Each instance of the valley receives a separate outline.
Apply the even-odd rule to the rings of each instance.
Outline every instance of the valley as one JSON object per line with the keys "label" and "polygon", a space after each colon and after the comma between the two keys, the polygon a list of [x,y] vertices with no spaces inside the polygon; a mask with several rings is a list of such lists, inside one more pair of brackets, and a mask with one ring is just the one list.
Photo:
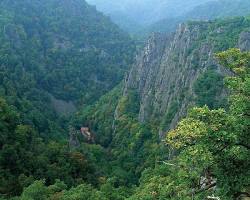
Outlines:
{"label": "valley", "polygon": [[[46,0],[42,2],[38,0],[1,0],[0,5],[0,175],[0,200],[185,200],[223,199],[228,200],[247,200],[250,196],[250,146],[249,117],[250,105],[249,101],[250,85],[249,67],[250,59],[250,6],[248,0],[186,1],[132,2],[128,0],[122,3],[114,1],[90,1],[91,6],[84,0]],[[150,7],[154,8],[152,12],[147,11]]]}

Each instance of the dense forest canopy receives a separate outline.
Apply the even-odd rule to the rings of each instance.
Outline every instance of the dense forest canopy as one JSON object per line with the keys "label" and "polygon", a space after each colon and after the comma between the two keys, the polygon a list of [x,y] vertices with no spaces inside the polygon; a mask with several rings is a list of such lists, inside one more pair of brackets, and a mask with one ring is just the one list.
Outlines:
{"label": "dense forest canopy", "polygon": [[95,102],[103,94],[111,89],[122,80],[124,74],[127,70],[131,61],[133,60],[134,44],[127,34],[122,31],[106,17],[84,1],[66,1],[48,0],[44,2],[33,0],[17,1],[5,0],[0,2],[0,26],[1,30],[0,37],[1,42],[0,47],[1,56],[0,57],[1,68],[0,81],[0,88],[1,96],[5,96],[6,100],[24,115],[22,119],[25,123],[34,125],[41,133],[56,132],[61,132],[60,127],[60,122],[56,122],[57,118],[54,111],[60,114],[67,114],[75,111],[77,106],[88,105]]}
{"label": "dense forest canopy", "polygon": [[[53,184],[57,178],[69,186],[77,185],[86,181],[95,185],[100,174],[96,175],[95,167],[90,160],[95,159],[88,146],[83,147],[82,152],[71,152],[68,145],[68,125],[71,113],[75,112],[78,106],[92,105],[103,94],[111,89],[121,81],[133,58],[134,43],[126,33],[122,31],[106,17],[82,0],[72,1],[47,0],[43,2],[36,0],[2,0],[0,4],[0,87],[1,103],[0,113],[1,119],[0,124],[0,192],[3,197],[18,195],[22,192],[23,187],[27,186],[35,180],[44,179],[47,184]],[[104,152],[101,147],[95,146],[93,151]]]}
{"label": "dense forest canopy", "polygon": [[[120,81],[124,72],[128,67],[128,62],[131,61],[131,54],[133,51],[133,44],[126,33],[123,32],[106,17],[87,4],[83,1],[59,1],[53,0],[43,3],[39,1],[9,1],[5,0],[1,2],[1,29],[2,51],[8,51],[12,47],[11,52],[15,54],[17,62],[23,61],[19,64],[28,72],[32,73],[38,81],[41,88],[48,91],[60,99],[79,101],[84,104],[95,100],[96,94],[95,90],[100,92],[99,96],[106,90],[111,88]],[[33,60],[29,60],[32,56]],[[83,92],[86,94],[81,96]]]}
{"label": "dense forest canopy", "polygon": [[[178,200],[201,200],[208,199],[244,200],[250,197],[250,98],[250,17],[232,17],[247,14],[250,10],[250,6],[247,0],[228,1],[224,0],[214,2],[193,0],[183,1],[164,0],[130,1],[113,1],[89,0],[90,3],[97,4],[98,9],[110,14],[111,18],[97,11],[95,7],[82,0],[1,0],[0,5],[0,200],[161,200],[165,199]],[[121,28],[148,24],[167,17],[167,22],[161,21],[163,30],[171,22],[171,31],[181,21],[185,22],[173,33],[154,34],[149,38],[144,47]],[[190,15],[192,19],[211,19],[208,21],[186,21],[181,17]],[[143,37],[147,34],[147,30],[143,29]],[[220,19],[225,16],[231,16],[227,19]],[[120,29],[115,23],[120,24]]]}

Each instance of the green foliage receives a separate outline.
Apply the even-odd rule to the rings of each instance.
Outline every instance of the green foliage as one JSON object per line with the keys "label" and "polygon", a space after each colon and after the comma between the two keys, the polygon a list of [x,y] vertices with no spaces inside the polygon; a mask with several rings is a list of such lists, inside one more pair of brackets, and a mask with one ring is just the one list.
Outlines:
{"label": "green foliage", "polygon": [[1,1],[0,12],[0,57],[0,95],[5,97],[8,103],[15,106],[23,116],[21,119],[24,123],[35,127],[40,134],[44,136],[49,135],[58,138],[64,134],[65,136],[64,123],[55,112],[54,98],[78,105],[87,105],[92,104],[100,97],[120,82],[123,76],[132,60],[132,56],[134,52],[134,44],[127,34],[122,31],[107,18],[83,1],[72,2],[55,0],[48,0],[42,3],[38,0],[32,1],[28,0],[20,1],[11,1],[5,0]]}
{"label": "green foliage", "polygon": [[97,143],[101,144],[104,147],[108,147],[111,142],[112,138],[112,131],[113,133],[112,127],[114,119],[114,115],[119,98],[121,94],[122,85],[118,85],[118,86],[108,93],[101,98],[100,99],[95,105],[92,105],[82,109],[81,111],[76,113],[72,122],[75,126],[87,126],[91,127],[96,134],[97,138]]}
{"label": "green foliage", "polygon": [[[56,111],[56,107],[71,105],[73,111],[74,106],[94,104],[102,95],[119,83],[131,62],[134,51],[134,45],[129,36],[112,23],[109,18],[98,12],[83,0],[70,1],[48,0],[41,2],[37,0],[26,0],[22,1],[16,0],[2,0],[0,6],[0,114],[0,196],[8,197],[21,194],[23,187],[28,187],[22,199],[31,199],[35,196],[40,199],[48,197],[34,194],[48,185],[53,185],[58,178],[70,187],[87,183],[95,186],[99,185],[101,176],[105,179],[106,169],[100,169],[101,163],[107,165],[107,152],[99,145],[90,145],[83,143],[76,151],[71,151],[66,141],[66,136],[71,115],[60,116]],[[36,182],[30,189],[28,186],[36,180],[45,180],[43,187],[41,182]],[[99,143],[110,143],[110,134]]]}
{"label": "green foliage", "polygon": [[[250,107],[249,100],[249,68],[250,52],[245,52],[241,53],[238,49],[233,49],[220,53],[217,56],[222,65],[226,66],[234,72],[236,76],[227,78],[226,81],[232,92],[230,99],[230,108],[227,112],[222,109],[214,110],[210,110],[206,107],[192,109],[186,119],[182,120],[176,129],[167,134],[167,143],[171,146],[180,151],[180,153],[176,160],[177,165],[182,166],[187,177],[194,184],[187,186],[192,190],[199,191],[201,186],[199,183],[202,176],[208,179],[216,179],[216,183],[218,190],[214,191],[214,194],[223,196],[228,199],[235,198],[247,190],[250,184],[250,173],[249,168],[250,164],[249,155],[250,157],[249,144],[249,125],[250,121],[249,116]],[[202,189],[200,193],[207,194],[206,190]],[[181,169],[176,172],[180,172]],[[211,194],[213,192],[207,192]]]}
{"label": "green foliage", "polygon": [[60,198],[63,200],[69,200],[73,199],[80,200],[97,200],[102,199],[107,200],[103,195],[102,193],[94,189],[89,185],[80,185],[75,188],[73,188],[68,191],[63,192],[63,194]]}
{"label": "green foliage", "polygon": [[[196,104],[199,106],[206,105],[210,108],[214,108],[225,107],[225,101],[221,95],[223,92],[223,84],[224,86],[223,80],[223,76],[212,70],[208,70],[198,78],[194,85],[194,89],[196,96],[197,94],[196,100]],[[218,96],[220,96],[220,100],[218,100]]]}
{"label": "green foliage", "polygon": [[162,122],[161,123],[161,128],[162,130],[166,130],[168,127],[179,108],[178,102],[173,102],[170,106],[169,110],[167,112],[164,117]]}
{"label": "green foliage", "polygon": [[246,17],[235,17],[237,18],[223,19],[218,19],[211,21],[203,22],[205,21],[190,21],[186,24],[188,24],[190,29],[195,29],[198,25],[201,32],[202,33],[198,36],[200,37],[193,43],[193,49],[192,47],[189,51],[191,52],[201,46],[201,44],[210,42],[209,43],[212,45],[214,52],[218,52],[226,50],[230,48],[234,48],[237,44],[239,37],[240,33],[244,31],[248,31],[250,26],[250,20]]}
{"label": "green foliage", "polygon": [[193,199],[202,200],[211,197],[218,197],[221,199],[236,199],[241,196],[248,195],[250,184],[250,172],[249,129],[250,121],[249,117],[250,105],[249,97],[250,93],[249,86],[249,71],[250,52],[241,52],[237,49],[230,49],[230,50],[217,54],[218,59],[221,64],[234,72],[234,76],[228,77],[225,80],[226,84],[231,91],[230,102],[230,107],[228,111],[221,109],[211,110],[206,106],[201,108],[197,107],[190,110],[186,118],[181,121],[176,128],[167,134],[166,142],[170,149],[174,149],[174,155],[170,156],[169,159],[160,163],[153,168],[149,168],[144,171],[140,179],[140,185],[136,188],[135,193],[128,199],[135,200],[140,199],[145,200],[158,199],[189,200]]}
{"label": "green foliage", "polygon": [[130,90],[129,92],[128,90],[128,95],[126,97],[122,97],[119,102],[117,109],[118,114],[119,113],[122,113],[128,115],[132,115],[129,117],[136,117],[139,111],[140,105],[138,104],[140,104],[139,100],[139,96],[136,91],[134,91]]}
{"label": "green foliage", "polygon": [[88,155],[86,152],[86,147],[82,146],[77,152],[70,152],[66,143],[51,142],[45,143],[33,128],[29,126],[20,124],[20,116],[12,107],[8,106],[4,100],[0,98],[0,128],[1,132],[0,143],[0,193],[7,195],[16,195],[20,193],[23,187],[28,186],[35,179],[45,179],[47,184],[53,184],[57,178],[64,181],[69,186],[80,184],[86,181],[93,184],[97,184],[100,173],[98,176],[95,171],[95,166],[91,162],[95,163],[91,156],[95,156],[98,160],[97,154],[100,158],[103,153],[100,149],[89,148]]}
{"label": "green foliage", "polygon": [[[209,37],[207,38],[211,39],[214,43],[215,49],[215,51],[222,51],[226,50],[230,48],[234,48],[236,46],[241,32],[249,30],[250,23],[249,19],[248,19],[244,17],[238,17],[231,19],[223,20],[217,19],[214,24],[213,22],[209,27]],[[216,28],[216,27],[220,27],[221,28]]]}
{"label": "green foliage", "polygon": [[20,200],[58,200],[73,200],[71,199],[78,200],[97,200],[101,199],[106,200],[103,193],[99,192],[89,185],[85,184],[80,185],[75,188],[72,188],[68,190],[67,191],[63,182],[58,181],[53,185],[49,186],[49,187],[45,186],[44,181],[35,181],[33,184],[26,188],[25,189],[21,197],[20,196]]}
{"label": "green foliage", "polygon": [[137,119],[138,115],[138,97],[135,91],[129,91],[127,98],[120,98],[122,87],[121,85],[100,99],[96,105],[83,109],[83,111],[78,113],[74,121],[76,126],[85,125],[89,126],[96,136],[96,140],[108,149],[108,164],[104,161],[100,162],[100,164],[112,182],[116,187],[131,186],[137,183],[138,179],[145,167],[153,166],[158,159],[162,156],[164,147],[158,144],[158,135],[156,129],[153,125],[140,124]]}
{"label": "green foliage", "polygon": [[[97,137],[97,141],[108,141],[103,143],[108,150],[109,164],[105,166],[106,178],[112,181],[110,188],[111,193],[115,195],[117,190],[113,188],[130,188],[130,196],[122,195],[122,198],[137,199],[192,199],[192,195],[197,199],[204,199],[210,195],[217,195],[222,198],[229,199],[238,192],[226,181],[235,180],[236,187],[240,187],[241,182],[248,181],[244,176],[249,176],[246,171],[248,164],[243,162],[243,160],[247,161],[248,153],[239,152],[242,156],[237,158],[237,151],[224,149],[224,143],[220,144],[220,142],[230,142],[235,139],[232,133],[227,135],[228,131],[232,125],[231,117],[225,109],[209,110],[226,106],[223,99],[218,99],[220,95],[224,97],[227,95],[223,86],[223,77],[211,67],[197,79],[194,90],[197,95],[197,105],[209,105],[202,108],[196,108],[190,111],[186,119],[181,122],[177,128],[169,133],[168,145],[164,146],[159,140],[159,122],[150,121],[150,123],[142,124],[138,122],[138,109],[139,101],[137,91],[126,91],[126,97],[122,97],[122,88],[117,88],[102,98],[96,105],[83,109],[76,118],[75,122],[77,126],[86,125],[91,127],[92,131],[96,133]],[[194,45],[193,50],[197,51],[201,45],[210,41],[215,50],[223,49],[229,46],[234,46],[241,31],[247,30],[249,23],[247,19],[243,18],[237,18],[232,20],[217,20],[214,22],[207,22],[203,23],[195,22],[189,24],[190,29],[199,27],[201,31],[200,37]],[[178,101],[175,101],[170,107],[161,125],[166,128],[178,108]],[[212,181],[217,180],[218,191],[200,191],[202,179]],[[222,151],[230,151],[230,156],[225,153],[225,158],[217,153]],[[224,141],[220,141],[226,134],[228,138]],[[229,175],[230,170],[234,170],[236,172]],[[220,27],[225,31],[219,33]],[[242,169],[236,167],[238,164],[242,166]],[[162,163],[162,160],[171,159],[168,161]],[[160,170],[163,165],[166,171]],[[218,41],[223,42],[217,46]],[[243,188],[240,190],[244,191],[248,188]],[[147,174],[148,170],[154,171]],[[237,31],[231,31],[231,29],[237,29]],[[138,184],[138,188],[133,186]],[[171,153],[178,156],[174,157]],[[236,181],[237,174],[239,176]],[[110,196],[111,199],[115,197]]]}
{"label": "green foliage", "polygon": [[40,181],[35,181],[32,185],[25,189],[20,199],[23,200],[47,200],[48,198],[48,189],[44,186],[44,182]]}
{"label": "green foliage", "polygon": [[[122,83],[97,101],[99,97],[119,83],[130,63],[134,50],[133,43],[127,35],[121,31],[105,17],[83,1],[48,0],[42,3],[37,0],[12,1],[4,0],[0,2],[0,84],[0,198],[27,200],[53,200],[88,199],[92,200],[155,199],[192,199],[192,195],[197,199],[204,199],[208,195],[214,194],[226,199],[231,199],[249,188],[249,88],[249,66],[250,54],[234,49],[217,55],[222,65],[228,66],[236,75],[225,80],[232,92],[229,111],[222,109],[211,110],[207,107],[192,109],[186,118],[180,122],[177,128],[168,134],[167,145],[160,142],[158,133],[159,125],[156,121],[143,124],[138,121],[139,103],[139,94],[135,91],[127,91],[127,98],[120,98],[122,94]],[[190,52],[198,48],[201,43],[210,41],[216,50],[225,49],[235,45],[239,34],[250,26],[248,18],[237,18],[233,20],[219,20],[202,24],[190,23],[190,28],[202,26],[201,36]],[[206,104],[212,108],[219,107],[214,102],[222,87],[222,77],[214,72],[209,70],[198,79],[195,88],[198,105]],[[79,146],[71,149],[66,141],[58,137],[66,133],[68,123],[75,128],[89,127],[95,138],[95,144],[88,143],[79,135],[75,138],[80,140]],[[59,117],[53,105],[53,99],[84,106],[71,120],[68,116]],[[178,109],[178,102],[174,102],[170,107],[161,126],[165,129]],[[201,190],[201,180],[201,178],[216,180],[217,190],[213,191]],[[198,62],[194,62],[196,68]]]}

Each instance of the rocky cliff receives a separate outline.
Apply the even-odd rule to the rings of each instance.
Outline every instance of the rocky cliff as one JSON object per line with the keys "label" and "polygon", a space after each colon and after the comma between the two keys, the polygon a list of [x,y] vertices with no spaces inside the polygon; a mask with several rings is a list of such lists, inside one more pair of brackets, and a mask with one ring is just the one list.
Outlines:
{"label": "rocky cliff", "polygon": [[[168,36],[161,34],[154,34],[148,41],[142,53],[136,57],[136,61],[126,78],[123,93],[123,97],[127,97],[132,93],[129,91],[137,92],[139,104],[138,120],[142,123],[148,122],[160,125],[160,135],[166,131],[175,127],[176,123],[185,115],[189,107],[197,104],[197,99],[203,95],[212,102],[221,100],[226,94],[222,87],[217,87],[222,83],[223,77],[228,72],[217,64],[214,54],[219,51],[225,50],[228,48],[238,46],[245,50],[249,48],[249,32],[244,31],[250,26],[242,17],[234,20],[221,23],[217,22],[192,22],[180,25],[177,30],[172,36]],[[200,86],[196,82],[201,81],[201,87],[204,80],[199,79],[207,79],[208,90],[213,87],[217,89],[212,90],[210,97],[204,91],[200,95],[198,91]],[[231,33],[231,26],[239,26],[237,33]],[[215,79],[209,79],[208,77],[211,70],[214,74]],[[207,104],[203,100],[203,104]]]}

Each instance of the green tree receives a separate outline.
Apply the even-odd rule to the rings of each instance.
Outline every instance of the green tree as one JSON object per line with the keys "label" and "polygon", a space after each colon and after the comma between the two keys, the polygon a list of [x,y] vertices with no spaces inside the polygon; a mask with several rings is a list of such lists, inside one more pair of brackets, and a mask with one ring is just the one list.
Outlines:
{"label": "green tree", "polygon": [[44,185],[44,181],[35,181],[33,184],[28,187],[29,188],[24,189],[24,191],[20,199],[21,200],[48,200],[49,198],[49,192],[48,188]]}
{"label": "green tree", "polygon": [[[193,108],[189,113],[187,117],[180,122],[175,130],[169,132],[167,136],[167,143],[180,152],[177,158],[174,160],[179,168],[178,173],[182,172],[187,182],[189,190],[184,194],[190,196],[191,194],[199,196],[211,194],[215,194],[230,199],[237,198],[241,195],[248,194],[250,183],[250,148],[249,144],[250,140],[249,130],[250,120],[250,72],[250,52],[241,52],[237,49],[231,49],[216,55],[220,63],[232,71],[235,75],[226,78],[226,84],[231,91],[230,102],[230,109],[226,111],[222,109],[211,110],[207,107],[199,108]],[[209,189],[216,185],[217,189],[214,191],[209,191]],[[207,183],[202,183],[202,179]]]}

